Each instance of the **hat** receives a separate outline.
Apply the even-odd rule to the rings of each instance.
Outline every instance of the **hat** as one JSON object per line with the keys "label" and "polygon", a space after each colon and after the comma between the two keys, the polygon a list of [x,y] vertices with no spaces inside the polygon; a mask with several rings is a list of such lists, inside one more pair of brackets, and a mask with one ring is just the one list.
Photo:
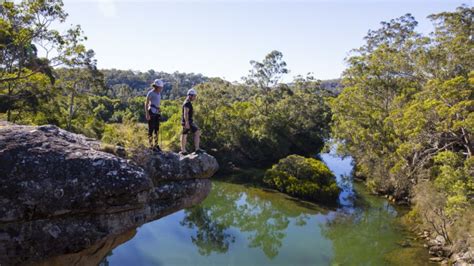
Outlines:
{"label": "hat", "polygon": [[163,87],[164,84],[162,80],[160,79],[156,79],[152,84],[153,86],[162,87]]}
{"label": "hat", "polygon": [[192,88],[188,90],[187,95],[197,95],[196,91],[194,91],[196,90]]}

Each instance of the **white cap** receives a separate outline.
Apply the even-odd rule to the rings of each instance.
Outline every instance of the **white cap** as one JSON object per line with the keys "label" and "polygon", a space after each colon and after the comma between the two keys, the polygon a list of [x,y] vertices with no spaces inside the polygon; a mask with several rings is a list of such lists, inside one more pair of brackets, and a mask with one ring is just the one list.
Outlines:
{"label": "white cap", "polygon": [[162,80],[161,79],[157,79],[151,84],[158,87],[163,87],[164,84]]}
{"label": "white cap", "polygon": [[195,89],[192,88],[188,90],[187,95],[197,95],[197,91],[196,93]]}

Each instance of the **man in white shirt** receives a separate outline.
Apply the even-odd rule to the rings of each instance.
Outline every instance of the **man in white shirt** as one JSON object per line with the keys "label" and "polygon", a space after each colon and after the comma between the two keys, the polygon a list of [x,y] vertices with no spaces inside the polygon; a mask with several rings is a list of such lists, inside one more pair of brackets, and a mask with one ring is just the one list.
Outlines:
{"label": "man in white shirt", "polygon": [[[160,112],[161,92],[163,88],[164,83],[161,79],[157,79],[151,84],[152,88],[148,91],[145,104],[145,115],[148,122],[148,136],[150,148],[156,151],[160,152],[161,150],[158,144],[158,140],[160,119]],[[155,134],[154,141],[154,145],[153,142],[153,133]]]}

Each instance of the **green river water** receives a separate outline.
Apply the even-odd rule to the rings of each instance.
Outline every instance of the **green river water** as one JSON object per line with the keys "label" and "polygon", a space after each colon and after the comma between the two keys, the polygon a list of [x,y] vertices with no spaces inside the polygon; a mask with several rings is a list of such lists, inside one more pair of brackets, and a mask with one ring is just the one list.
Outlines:
{"label": "green river water", "polygon": [[326,153],[321,156],[338,178],[338,183],[344,188],[338,207],[329,208],[297,200],[280,193],[253,187],[217,181],[213,181],[211,193],[201,204],[192,208],[183,210],[140,227],[132,239],[117,247],[100,263],[103,265],[427,265],[428,253],[419,243],[410,240],[413,236],[400,225],[398,219],[405,210],[392,206],[385,199],[368,194],[362,185],[354,184],[349,177],[352,167],[350,158],[343,159]]}

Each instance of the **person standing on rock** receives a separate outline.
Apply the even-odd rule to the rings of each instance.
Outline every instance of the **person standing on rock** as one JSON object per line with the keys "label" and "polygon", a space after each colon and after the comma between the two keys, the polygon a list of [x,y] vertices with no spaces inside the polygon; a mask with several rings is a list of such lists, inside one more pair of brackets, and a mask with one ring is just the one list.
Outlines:
{"label": "person standing on rock", "polygon": [[[161,150],[158,143],[159,138],[160,112],[161,92],[163,88],[163,82],[161,79],[157,79],[151,84],[152,88],[148,92],[146,97],[145,106],[145,115],[148,122],[148,137],[150,148],[156,151],[160,152]],[[153,145],[153,138],[155,143]],[[153,137],[154,132],[154,139]]]}
{"label": "person standing on rock", "polygon": [[181,148],[180,155],[187,155],[188,153],[186,150],[187,137],[190,132],[194,134],[194,139],[195,153],[197,154],[205,152],[205,151],[199,148],[201,131],[193,121],[193,110],[192,101],[196,100],[197,94],[194,88],[188,90],[186,99],[182,106],[182,119],[181,124],[182,122],[181,144]]}

